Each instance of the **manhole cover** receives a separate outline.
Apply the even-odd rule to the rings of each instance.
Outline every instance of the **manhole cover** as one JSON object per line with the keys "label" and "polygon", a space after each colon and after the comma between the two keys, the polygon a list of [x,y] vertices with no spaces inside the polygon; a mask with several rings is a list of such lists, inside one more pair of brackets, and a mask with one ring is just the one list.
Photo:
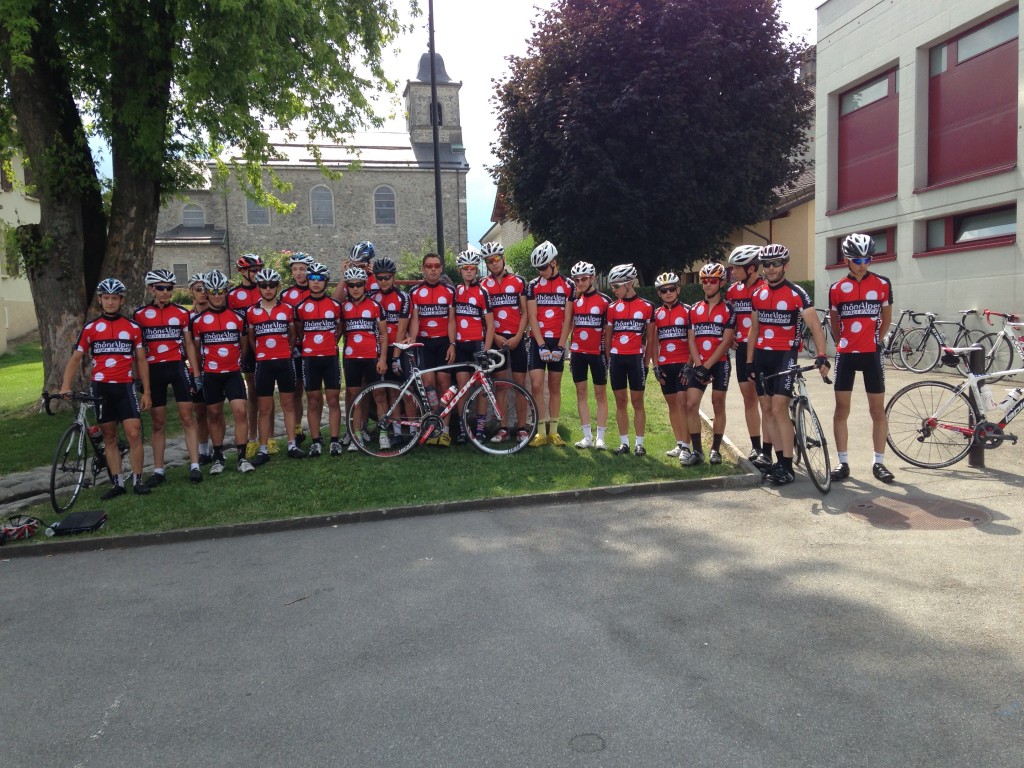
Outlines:
{"label": "manhole cover", "polygon": [[991,522],[991,514],[980,506],[954,500],[908,498],[904,500],[882,497],[852,504],[848,509],[849,514],[876,527],[922,530],[948,530],[973,527]]}

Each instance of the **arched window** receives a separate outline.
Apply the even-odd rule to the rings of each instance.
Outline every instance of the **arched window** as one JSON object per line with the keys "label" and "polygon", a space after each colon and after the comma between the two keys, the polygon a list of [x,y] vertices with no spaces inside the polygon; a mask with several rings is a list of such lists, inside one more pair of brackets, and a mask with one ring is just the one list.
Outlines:
{"label": "arched window", "polygon": [[332,191],[328,187],[321,185],[311,188],[310,194],[311,223],[315,226],[332,226],[335,224],[334,215],[334,200]]}
{"label": "arched window", "polygon": [[388,186],[382,186],[375,189],[374,196],[375,225],[396,225],[396,202],[394,190]]}
{"label": "arched window", "polygon": [[270,225],[270,212],[268,207],[260,206],[254,201],[247,197],[246,200],[246,220],[248,225]]}
{"label": "arched window", "polygon": [[205,215],[202,207],[194,204],[189,204],[184,206],[182,213],[182,226],[190,228],[201,228],[205,226]]}

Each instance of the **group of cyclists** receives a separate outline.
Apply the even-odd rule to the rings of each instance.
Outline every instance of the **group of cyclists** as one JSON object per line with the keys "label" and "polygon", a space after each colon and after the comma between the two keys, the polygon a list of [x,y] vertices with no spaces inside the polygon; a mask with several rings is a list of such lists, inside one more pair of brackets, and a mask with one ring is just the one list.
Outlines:
{"label": "group of cyclists", "polygon": [[[686,468],[705,462],[698,409],[710,385],[714,428],[706,460],[719,464],[726,419],[725,400],[733,370],[732,351],[751,444],[749,459],[777,486],[793,482],[794,430],[789,418],[791,378],[787,373],[799,350],[803,323],[809,327],[817,349],[824,349],[823,331],[808,293],[786,278],[789,250],[778,244],[734,248],[726,265],[710,261],[698,271],[703,298],[689,306],[680,301],[681,277],[671,270],[656,277],[657,306],[635,292],[639,273],[633,264],[615,265],[607,274],[611,297],[598,290],[596,266],[581,260],[563,275],[555,245],[545,240],[530,253],[536,276],[528,281],[508,270],[502,245],[492,242],[457,254],[458,286],[444,276],[441,256],[429,252],[422,260],[423,279],[406,292],[395,286],[397,264],[366,240],[352,247],[333,292],[329,292],[330,269],[302,252],[289,255],[290,285],[282,291],[282,276],[253,253],[236,260],[241,282],[233,288],[219,269],[189,276],[192,310],[171,301],[176,279],[170,270],[154,269],[144,277],[151,302],[124,316],[126,286],[116,278],[103,279],[96,288],[101,315],[85,325],[66,368],[61,390],[66,393],[87,354],[92,360],[91,384],[109,466],[120,466],[116,424],[121,423],[130,448],[132,491],[145,495],[166,481],[165,452],[167,393],[173,391],[189,457],[189,480],[201,483],[203,463],[213,476],[225,471],[226,401],[231,411],[238,472],[252,472],[279,451],[273,436],[275,408],[281,407],[289,459],[359,450],[348,434],[342,434],[341,382],[348,402],[365,386],[380,379],[403,381],[409,373],[402,342],[414,342],[430,408],[438,408],[438,394],[469,379],[475,354],[491,348],[503,352],[504,365],[496,374],[530,388],[540,412],[532,447],[568,445],[559,432],[562,375],[568,358],[582,431],[576,449],[606,450],[609,381],[613,395],[618,443],[612,454],[645,456],[646,416],[644,393],[649,372],[653,372],[665,399],[676,444],[667,454]],[[873,425],[875,477],[887,483],[894,479],[884,465],[885,417],[881,402],[884,385],[878,342],[891,320],[892,291],[888,280],[868,271],[875,245],[869,236],[853,234],[842,243],[850,273],[830,288],[831,323],[837,347],[835,435],[840,459],[833,478],[848,478],[847,421],[855,372],[862,371]],[[153,474],[144,482],[140,412],[152,408]],[[465,440],[462,429],[484,430],[483,415],[473,425],[447,424],[427,441],[442,448]],[[525,439],[526,424],[502,423],[489,440]],[[104,499],[128,492],[119,475]],[[384,449],[396,438],[384,425],[377,438]],[[814,363],[824,378],[832,363],[821,354]],[[303,414],[309,427],[309,447],[304,450]],[[328,441],[320,431],[326,402]],[[630,407],[634,441],[630,448]],[[596,410],[588,405],[592,388]]]}

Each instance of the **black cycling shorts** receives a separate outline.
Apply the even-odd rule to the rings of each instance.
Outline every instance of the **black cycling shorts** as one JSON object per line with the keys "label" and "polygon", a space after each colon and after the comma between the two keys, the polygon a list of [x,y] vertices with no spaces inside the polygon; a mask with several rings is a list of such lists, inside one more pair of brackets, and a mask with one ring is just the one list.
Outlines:
{"label": "black cycling shorts", "polygon": [[570,370],[574,384],[587,381],[588,377],[593,381],[594,386],[606,386],[608,379],[608,370],[605,356],[600,354],[589,354],[573,352],[570,359]]}
{"label": "black cycling shorts", "polygon": [[254,376],[256,395],[260,397],[273,397],[275,385],[280,393],[294,393],[296,385],[295,365],[289,357],[257,361]]}
{"label": "black cycling shorts", "polygon": [[[736,362],[735,366],[738,384],[751,383],[749,375],[753,369],[753,365],[748,366],[746,362],[747,348],[747,342],[741,342],[737,345],[735,356]],[[764,396],[764,391],[759,380],[753,382],[757,396]]]}
{"label": "black cycling shorts", "polygon": [[381,375],[376,372],[377,358],[351,358],[345,357],[343,364],[345,387],[350,388],[362,388],[371,383],[382,380]]}
{"label": "black cycling shorts", "polygon": [[[472,363],[476,354],[483,351],[485,342],[481,341],[462,341],[456,342],[455,351],[455,363]],[[454,373],[463,372],[468,373],[472,373],[474,369],[470,365],[466,365],[460,368],[451,370]]]}
{"label": "black cycling shorts", "polygon": [[[540,348],[531,336],[527,352],[527,366],[529,371],[538,370],[546,370],[553,373],[557,373],[561,374],[564,370],[566,352],[564,351],[561,359],[557,362],[551,361],[545,361],[540,358],[539,352]],[[558,339],[544,339],[544,346],[549,350],[554,350],[558,348]]]}
{"label": "black cycling shorts", "polygon": [[337,354],[329,356],[317,356],[303,357],[303,383],[306,391],[318,391],[322,389],[331,390],[341,390],[341,370]]}
{"label": "black cycling shorts", "polygon": [[256,363],[255,350],[250,349],[242,356],[241,363],[241,370],[243,374],[251,374],[255,372]]}
{"label": "black cycling shorts", "polygon": [[226,399],[230,402],[237,400],[247,400],[245,383],[240,371],[224,373],[212,373],[208,372],[203,374],[203,391],[204,399],[207,405],[220,404]]}
{"label": "black cycling shorts", "polygon": [[[727,391],[732,367],[730,359],[727,355],[709,369],[711,374],[710,382],[712,386],[712,391]],[[702,392],[706,391],[707,384],[699,384],[692,375],[688,386],[701,390]]]}
{"label": "black cycling shorts", "polygon": [[[786,370],[797,361],[797,350],[755,350],[753,364],[755,374],[771,375]],[[793,374],[788,374],[765,381],[765,396],[772,396],[777,395],[791,397]]]}
{"label": "black cycling shorts", "polygon": [[870,394],[885,394],[885,380],[881,352],[869,352],[859,353],[836,353],[832,375],[835,382],[834,387],[835,391],[852,391],[856,372],[860,371],[863,375],[865,391]]}
{"label": "black cycling shorts", "polygon": [[659,366],[659,370],[665,383],[659,382],[662,393],[667,396],[686,391],[689,387],[689,380],[682,381],[680,377],[683,369],[687,365],[684,363],[670,363]]}
{"label": "black cycling shorts", "polygon": [[[440,367],[448,364],[446,358],[447,350],[451,343],[445,335],[444,337],[424,338],[418,339],[424,346],[416,348],[417,367],[422,370]],[[443,373],[450,373],[450,370]]]}
{"label": "black cycling shorts", "polygon": [[[499,371],[511,370],[512,373],[525,373],[528,371],[527,348],[528,340],[525,338],[521,338],[519,343],[515,348],[509,349],[506,345],[500,348],[496,345],[492,346],[492,349],[499,349],[502,353],[505,359],[503,364]],[[511,338],[512,334],[499,334],[506,339]]]}
{"label": "black cycling shorts", "polygon": [[140,411],[137,391],[134,383],[120,383],[100,382],[92,381],[91,386],[91,394],[100,400],[95,406],[97,423],[122,422],[126,420],[140,418]]}
{"label": "black cycling shorts", "polygon": [[174,398],[178,403],[192,402],[192,384],[191,377],[183,361],[172,362],[154,363],[149,365],[151,402],[153,408],[162,408],[167,406],[167,393],[168,387],[173,388]]}
{"label": "black cycling shorts", "polygon": [[633,391],[645,391],[646,373],[642,354],[613,354],[610,358],[609,378],[612,391],[619,391],[628,388]]}

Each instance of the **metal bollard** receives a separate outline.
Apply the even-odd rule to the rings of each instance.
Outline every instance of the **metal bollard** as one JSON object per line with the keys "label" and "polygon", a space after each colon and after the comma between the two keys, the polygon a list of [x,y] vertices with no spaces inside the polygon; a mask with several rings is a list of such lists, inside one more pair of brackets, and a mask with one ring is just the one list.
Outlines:
{"label": "metal bollard", "polygon": [[[985,469],[985,448],[979,442],[974,442],[971,447],[968,456],[968,465],[973,468]],[[970,352],[968,358],[969,368],[971,373],[977,375],[984,373],[985,365],[985,355],[983,350],[979,348]],[[985,418],[985,403],[976,403],[983,419]],[[972,392],[971,397],[975,397]]]}

